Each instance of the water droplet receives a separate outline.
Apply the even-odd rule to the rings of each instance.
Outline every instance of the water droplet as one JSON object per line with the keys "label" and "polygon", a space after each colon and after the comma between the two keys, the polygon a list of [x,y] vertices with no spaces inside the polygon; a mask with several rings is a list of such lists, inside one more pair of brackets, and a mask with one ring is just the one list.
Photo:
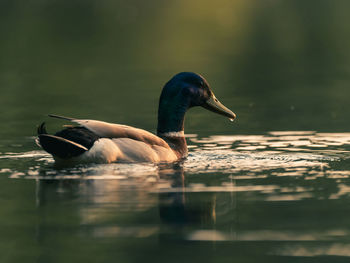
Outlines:
{"label": "water droplet", "polygon": [[232,122],[235,120],[232,118],[228,119]]}

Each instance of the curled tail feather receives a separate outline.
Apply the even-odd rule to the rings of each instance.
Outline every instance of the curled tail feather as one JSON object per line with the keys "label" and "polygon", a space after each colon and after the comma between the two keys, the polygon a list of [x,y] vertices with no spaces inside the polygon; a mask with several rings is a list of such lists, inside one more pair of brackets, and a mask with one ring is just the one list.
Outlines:
{"label": "curled tail feather", "polygon": [[46,130],[44,121],[37,129],[38,137],[36,141],[38,145],[42,147],[46,151],[54,156],[61,158],[66,159],[80,155],[89,150],[87,148],[80,144],[65,138],[53,135],[49,135]]}

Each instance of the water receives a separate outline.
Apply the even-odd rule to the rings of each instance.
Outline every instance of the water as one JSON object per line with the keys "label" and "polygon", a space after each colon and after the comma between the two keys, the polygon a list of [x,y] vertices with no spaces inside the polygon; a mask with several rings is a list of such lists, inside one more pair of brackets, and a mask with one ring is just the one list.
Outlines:
{"label": "water", "polygon": [[[350,66],[349,3],[345,1],[259,1],[255,0],[213,1],[76,1],[0,1],[0,93],[0,186],[0,262],[177,262],[348,262],[350,255],[350,180],[350,137],[349,128]],[[185,130],[189,148],[189,156],[185,161],[173,164],[132,164],[84,165],[66,168],[56,167],[51,157],[35,145],[36,126],[46,120],[49,133],[59,129],[64,122],[47,118],[47,114],[96,119],[131,125],[155,132],[158,99],[162,85],[179,71],[195,71],[205,76],[219,100],[238,115],[234,122],[200,108],[190,110],[186,116]]]}
{"label": "water", "polygon": [[[208,256],[222,260],[233,257],[253,261],[257,258],[268,261],[293,260],[312,257],[350,257],[349,244],[350,226],[347,219],[350,212],[348,208],[350,192],[349,180],[350,134],[346,133],[291,132],[272,132],[260,135],[225,135],[200,138],[196,135],[189,135],[189,156],[186,161],[170,165],[138,164],[121,164],[93,165],[56,169],[51,157],[41,150],[2,153],[0,157],[7,167],[0,170],[2,185],[2,203],[3,215],[1,225],[6,227],[1,238],[5,244],[15,235],[19,241],[11,245],[12,249],[20,251],[34,261],[52,261],[58,254],[63,261],[73,257],[77,260],[89,260],[91,254],[98,255],[108,253],[102,257],[108,260],[117,257],[128,262],[137,261],[149,255],[156,261],[172,260],[168,253],[189,259],[208,261]],[[142,254],[130,253],[135,250]]]}

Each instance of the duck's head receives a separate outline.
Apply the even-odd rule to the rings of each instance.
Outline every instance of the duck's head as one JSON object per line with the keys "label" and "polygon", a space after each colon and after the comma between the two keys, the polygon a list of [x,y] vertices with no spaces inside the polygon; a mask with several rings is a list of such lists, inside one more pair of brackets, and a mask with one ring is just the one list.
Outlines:
{"label": "duck's head", "polygon": [[190,108],[196,106],[201,106],[211,111],[227,117],[232,120],[236,118],[235,114],[221,103],[215,96],[208,83],[203,77],[197,74],[189,72],[183,72],[176,75],[166,83],[162,91],[159,103],[158,118],[158,132],[161,133],[177,131],[182,131],[183,127],[184,113]]}

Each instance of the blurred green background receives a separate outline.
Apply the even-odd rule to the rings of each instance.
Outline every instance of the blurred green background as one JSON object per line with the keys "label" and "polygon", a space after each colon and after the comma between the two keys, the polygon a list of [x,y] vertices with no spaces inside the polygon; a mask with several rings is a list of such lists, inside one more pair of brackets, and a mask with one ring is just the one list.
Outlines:
{"label": "blurred green background", "polygon": [[221,0],[217,1],[197,0],[146,1],[134,0],[122,1],[100,0],[0,0],[0,100],[2,128],[0,134],[3,138],[34,135],[36,125],[46,118],[45,114],[52,113],[83,118],[98,119],[131,125],[155,131],[158,100],[161,88],[169,78],[180,71],[192,71],[202,74],[211,85],[218,98],[239,116],[234,125],[220,117],[201,109],[194,109],[187,115],[186,132],[203,135],[214,134],[252,134],[275,130],[348,131],[350,68],[350,2],[337,0],[271,0],[267,1],[249,0]]}
{"label": "blurred green background", "polygon": [[[222,171],[198,174],[186,171],[183,185],[216,186],[236,184],[248,188],[242,192],[187,192],[157,194],[143,185],[142,180],[157,186],[158,175],[151,181],[141,177],[124,177],[122,169],[114,180],[84,180],[85,175],[111,175],[123,166],[110,165],[59,171],[51,167],[51,159],[42,154],[32,140],[37,126],[50,113],[128,124],[156,132],[158,100],[162,86],[175,74],[182,71],[193,71],[201,74],[207,79],[218,98],[239,116],[234,123],[203,109],[191,109],[186,119],[186,133],[197,133],[199,139],[209,135],[262,134],[268,131],[312,130],[332,133],[331,139],[337,136],[336,132],[348,132],[350,111],[350,1],[342,0],[122,0],[0,0],[0,184],[0,262],[7,262],[141,262],[177,262],[182,260],[196,262],[348,262],[348,258],[311,257],[275,257],[270,254],[281,246],[293,252],[304,249],[327,255],[340,248],[335,255],[350,255],[348,156],[348,136],[343,134],[338,143],[304,153],[298,139],[274,155],[268,150],[259,152],[257,147],[249,154],[242,154],[233,145],[231,159],[211,145],[210,154],[190,149],[193,158],[186,163],[190,166],[203,165],[227,160],[228,168],[237,167],[237,172],[230,176]],[[217,230],[239,236],[226,242],[193,242],[188,236],[193,230]],[[181,220],[181,209],[199,221],[175,226],[172,221]],[[81,180],[49,180],[40,176],[52,176],[61,174],[82,176]],[[257,138],[242,136],[237,139],[247,146],[256,144]],[[49,133],[63,123],[52,120],[48,125]],[[274,242],[263,230],[269,230],[280,235]],[[281,167],[269,168],[268,163],[281,159]],[[251,242],[239,238],[240,233],[252,234]],[[131,164],[123,169],[137,176]],[[151,231],[147,237],[138,236],[143,230]],[[209,146],[205,141],[198,145],[199,150]],[[303,190],[307,197],[294,200]],[[331,201],[330,196],[337,193],[341,196]],[[291,200],[284,201],[283,195],[292,196]],[[324,159],[320,157],[321,151],[328,152]],[[203,220],[211,214],[215,220]],[[174,174],[166,179],[179,179]],[[276,190],[269,193],[269,186]],[[149,166],[141,166],[141,172]],[[310,175],[318,179],[306,179]]]}

